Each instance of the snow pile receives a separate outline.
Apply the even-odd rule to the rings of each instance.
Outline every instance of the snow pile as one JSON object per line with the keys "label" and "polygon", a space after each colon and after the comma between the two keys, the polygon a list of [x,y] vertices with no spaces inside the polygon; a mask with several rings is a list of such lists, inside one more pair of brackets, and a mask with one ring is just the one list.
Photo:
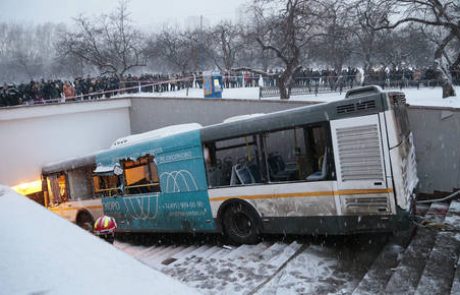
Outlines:
{"label": "snow pile", "polygon": [[7,294],[150,294],[154,293],[163,294],[199,294],[194,290],[189,288],[159,272],[149,268],[102,240],[82,230],[78,227],[53,214],[39,205],[15,193],[5,186],[0,186],[0,259],[1,263],[0,274],[0,294]]}

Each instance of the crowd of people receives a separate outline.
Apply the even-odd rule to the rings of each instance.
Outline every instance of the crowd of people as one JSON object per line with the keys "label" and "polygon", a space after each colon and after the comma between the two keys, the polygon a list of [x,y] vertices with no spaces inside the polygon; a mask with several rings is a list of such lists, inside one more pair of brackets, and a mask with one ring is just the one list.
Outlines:
{"label": "crowd of people", "polygon": [[22,104],[39,104],[51,102],[59,102],[77,100],[83,100],[105,98],[124,93],[147,92],[162,92],[179,90],[186,87],[191,87],[192,80],[193,76],[184,74],[175,74],[171,75],[159,74],[154,75],[148,74],[136,76],[130,74],[121,79],[114,76],[110,77],[103,76],[95,77],[77,78],[72,81],[59,79],[49,80],[30,81],[30,83],[14,84],[5,84],[0,87],[0,107]]}
{"label": "crowd of people", "polygon": [[[53,102],[107,98],[118,94],[144,92],[161,92],[174,91],[192,87],[203,88],[203,75],[201,71],[191,73],[165,74],[146,74],[138,76],[130,74],[122,78],[101,76],[97,77],[76,78],[72,81],[59,79],[49,80],[30,81],[30,83],[14,84],[5,84],[0,87],[0,107],[11,106],[22,104],[39,104]],[[317,91],[319,87],[330,88],[331,91],[340,91],[344,88],[351,88],[356,85],[375,84],[384,87],[419,87],[421,84],[425,86],[435,86],[439,84],[438,74],[434,69],[428,68],[419,69],[405,68],[391,68],[370,69],[365,75],[363,69],[347,67],[340,72],[328,69],[321,70],[308,68],[302,69],[294,74],[293,87],[305,87]],[[223,88],[255,87],[259,86],[276,88],[278,78],[282,74],[282,70],[269,70],[266,76],[247,71],[229,71],[222,74]],[[460,71],[452,70],[453,84],[460,85]]]}

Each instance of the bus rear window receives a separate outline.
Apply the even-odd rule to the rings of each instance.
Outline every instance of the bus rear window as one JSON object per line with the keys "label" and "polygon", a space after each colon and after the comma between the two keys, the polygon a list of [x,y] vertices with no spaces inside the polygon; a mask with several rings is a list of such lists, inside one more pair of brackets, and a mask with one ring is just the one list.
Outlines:
{"label": "bus rear window", "polygon": [[47,176],[47,183],[49,195],[49,205],[52,206],[56,206],[60,204],[61,203],[68,201],[68,194],[67,187],[66,178],[64,174],[53,174],[55,175],[51,175]]}

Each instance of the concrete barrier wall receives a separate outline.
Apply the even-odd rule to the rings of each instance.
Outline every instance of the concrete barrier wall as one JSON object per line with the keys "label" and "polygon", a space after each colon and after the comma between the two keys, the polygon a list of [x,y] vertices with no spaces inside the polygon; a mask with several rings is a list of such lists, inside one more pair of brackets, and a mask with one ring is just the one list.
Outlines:
{"label": "concrete barrier wall", "polygon": [[130,134],[129,110],[130,99],[92,102],[84,102],[49,105],[26,106],[0,110],[0,183],[11,186],[40,179],[41,166],[52,162],[64,160],[94,152],[108,147],[116,139]]}
{"label": "concrete barrier wall", "polygon": [[[409,107],[409,118],[414,136],[418,166],[418,173],[420,181],[419,190],[425,193],[431,193],[435,191],[444,191],[449,192],[456,188],[460,188],[460,110],[422,107]],[[223,100],[187,99],[173,98],[133,98],[131,110],[131,130],[133,134],[147,131],[169,125],[194,122],[206,125],[222,122],[225,118],[238,115],[256,113],[266,113],[293,108],[308,104],[304,102],[289,101]]]}
{"label": "concrete barrier wall", "polygon": [[133,134],[143,132],[170,125],[196,122],[204,126],[219,123],[225,119],[233,116],[257,113],[268,113],[303,106],[312,103],[288,101],[274,101],[215,99],[151,98],[132,98],[131,117],[131,130]]}
{"label": "concrete barrier wall", "polygon": [[411,126],[414,133],[414,142],[416,151],[418,174],[420,180],[419,187],[420,192],[431,193],[434,191],[450,192],[460,187],[460,109],[439,108],[429,107],[410,107],[408,113]]}

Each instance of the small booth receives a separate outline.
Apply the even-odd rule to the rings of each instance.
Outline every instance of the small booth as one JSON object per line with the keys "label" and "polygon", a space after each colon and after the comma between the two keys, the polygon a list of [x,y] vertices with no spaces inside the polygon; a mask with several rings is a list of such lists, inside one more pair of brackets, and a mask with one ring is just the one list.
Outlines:
{"label": "small booth", "polygon": [[204,97],[207,98],[222,98],[223,84],[222,75],[218,72],[206,72],[204,73],[203,74],[203,83]]}

